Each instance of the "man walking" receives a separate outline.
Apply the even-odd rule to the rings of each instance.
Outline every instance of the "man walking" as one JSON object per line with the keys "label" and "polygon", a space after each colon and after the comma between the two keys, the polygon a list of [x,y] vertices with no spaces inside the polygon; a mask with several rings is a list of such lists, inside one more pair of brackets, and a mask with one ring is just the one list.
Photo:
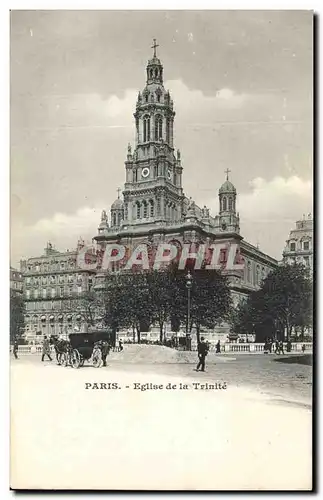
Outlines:
{"label": "man walking", "polygon": [[205,370],[205,359],[207,355],[208,351],[208,346],[204,339],[204,337],[201,337],[201,340],[199,344],[198,345],[198,352],[199,362],[196,368],[196,371],[199,371],[200,367],[201,369],[200,371],[204,372]]}
{"label": "man walking", "polygon": [[110,346],[107,341],[102,341],[101,346],[101,352],[103,364],[103,367],[106,367],[107,365],[106,361],[107,355],[108,355],[110,350]]}
{"label": "man walking", "polygon": [[123,350],[123,342],[121,338],[119,341],[119,352],[122,352]]}
{"label": "man walking", "polygon": [[50,344],[49,340],[46,335],[44,338],[42,349],[42,357],[41,361],[43,362],[46,355],[48,357],[51,362],[52,360],[52,359],[50,355]]}
{"label": "man walking", "polygon": [[13,354],[16,360],[17,358],[18,360],[18,354],[17,356],[18,348],[18,342],[17,338],[14,339],[13,350]]}

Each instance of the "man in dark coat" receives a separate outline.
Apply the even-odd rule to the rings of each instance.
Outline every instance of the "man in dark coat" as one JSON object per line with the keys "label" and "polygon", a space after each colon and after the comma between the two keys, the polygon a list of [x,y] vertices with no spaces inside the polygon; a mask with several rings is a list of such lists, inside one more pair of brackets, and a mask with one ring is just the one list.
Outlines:
{"label": "man in dark coat", "polygon": [[106,361],[107,355],[109,354],[110,350],[110,346],[108,342],[106,341],[102,341],[101,344],[101,352],[103,364],[104,367],[107,366]]}
{"label": "man in dark coat", "polygon": [[17,358],[18,360],[18,354],[17,356],[18,348],[18,339],[16,338],[14,339],[13,350],[13,354],[16,360]]}
{"label": "man in dark coat", "polygon": [[44,338],[42,349],[42,361],[43,363],[44,359],[46,355],[48,357],[51,362],[52,360],[52,359],[50,355],[51,350],[50,347],[50,342],[46,335]]}
{"label": "man in dark coat", "polygon": [[200,368],[202,369],[200,371],[205,371],[205,359],[207,355],[208,351],[208,344],[205,342],[204,337],[201,337],[201,340],[198,345],[198,352],[199,362],[196,368],[196,371],[199,371]]}

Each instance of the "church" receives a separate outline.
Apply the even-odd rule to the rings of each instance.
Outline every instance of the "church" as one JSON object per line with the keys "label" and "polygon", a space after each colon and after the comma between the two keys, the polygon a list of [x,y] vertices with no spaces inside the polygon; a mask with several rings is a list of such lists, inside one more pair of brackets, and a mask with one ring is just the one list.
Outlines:
{"label": "church", "polygon": [[[164,68],[156,53],[157,45],[155,39],[153,45],[153,56],[148,62],[146,69],[146,84],[142,91],[138,93],[134,116],[135,120],[135,143],[132,147],[129,143],[125,165],[125,183],[121,197],[118,189],[118,197],[111,206],[110,216],[103,210],[97,234],[94,239],[102,252],[107,244],[116,243],[132,248],[140,244],[149,242],[153,245],[163,242],[175,244],[179,248],[185,243],[204,243],[209,246],[215,243],[238,244],[244,264],[244,271],[222,270],[227,274],[232,292],[233,301],[235,305],[252,291],[258,288],[263,278],[278,265],[277,261],[264,253],[257,247],[245,241],[240,233],[240,216],[236,209],[237,190],[229,178],[230,169],[226,170],[226,180],[218,190],[219,208],[218,214],[212,215],[206,205],[202,208],[196,205],[193,200],[185,195],[183,187],[183,169],[180,151],[175,149],[174,141],[175,111],[170,91],[164,88]],[[225,263],[227,257],[225,249],[220,256],[220,262]],[[98,282],[105,277],[103,272],[97,275]]]}

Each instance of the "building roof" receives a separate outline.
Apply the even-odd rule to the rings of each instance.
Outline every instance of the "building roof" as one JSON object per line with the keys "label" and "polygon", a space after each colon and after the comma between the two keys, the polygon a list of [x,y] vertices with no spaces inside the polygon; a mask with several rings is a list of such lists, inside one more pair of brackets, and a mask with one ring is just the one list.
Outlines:
{"label": "building roof", "polygon": [[115,200],[111,206],[111,209],[123,209],[123,201],[119,198]]}
{"label": "building roof", "polygon": [[219,190],[219,193],[236,193],[236,189],[234,185],[228,180],[226,180],[222,185]]}

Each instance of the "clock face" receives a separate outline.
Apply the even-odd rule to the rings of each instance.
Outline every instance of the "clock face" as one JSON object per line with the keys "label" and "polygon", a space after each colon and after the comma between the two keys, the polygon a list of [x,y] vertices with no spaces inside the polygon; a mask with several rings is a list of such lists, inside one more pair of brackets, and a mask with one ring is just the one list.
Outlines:
{"label": "clock face", "polygon": [[148,167],[146,167],[142,169],[142,173],[141,174],[143,178],[145,178],[149,176],[150,171]]}
{"label": "clock face", "polygon": [[171,180],[171,170],[168,170],[167,175],[169,180]]}

